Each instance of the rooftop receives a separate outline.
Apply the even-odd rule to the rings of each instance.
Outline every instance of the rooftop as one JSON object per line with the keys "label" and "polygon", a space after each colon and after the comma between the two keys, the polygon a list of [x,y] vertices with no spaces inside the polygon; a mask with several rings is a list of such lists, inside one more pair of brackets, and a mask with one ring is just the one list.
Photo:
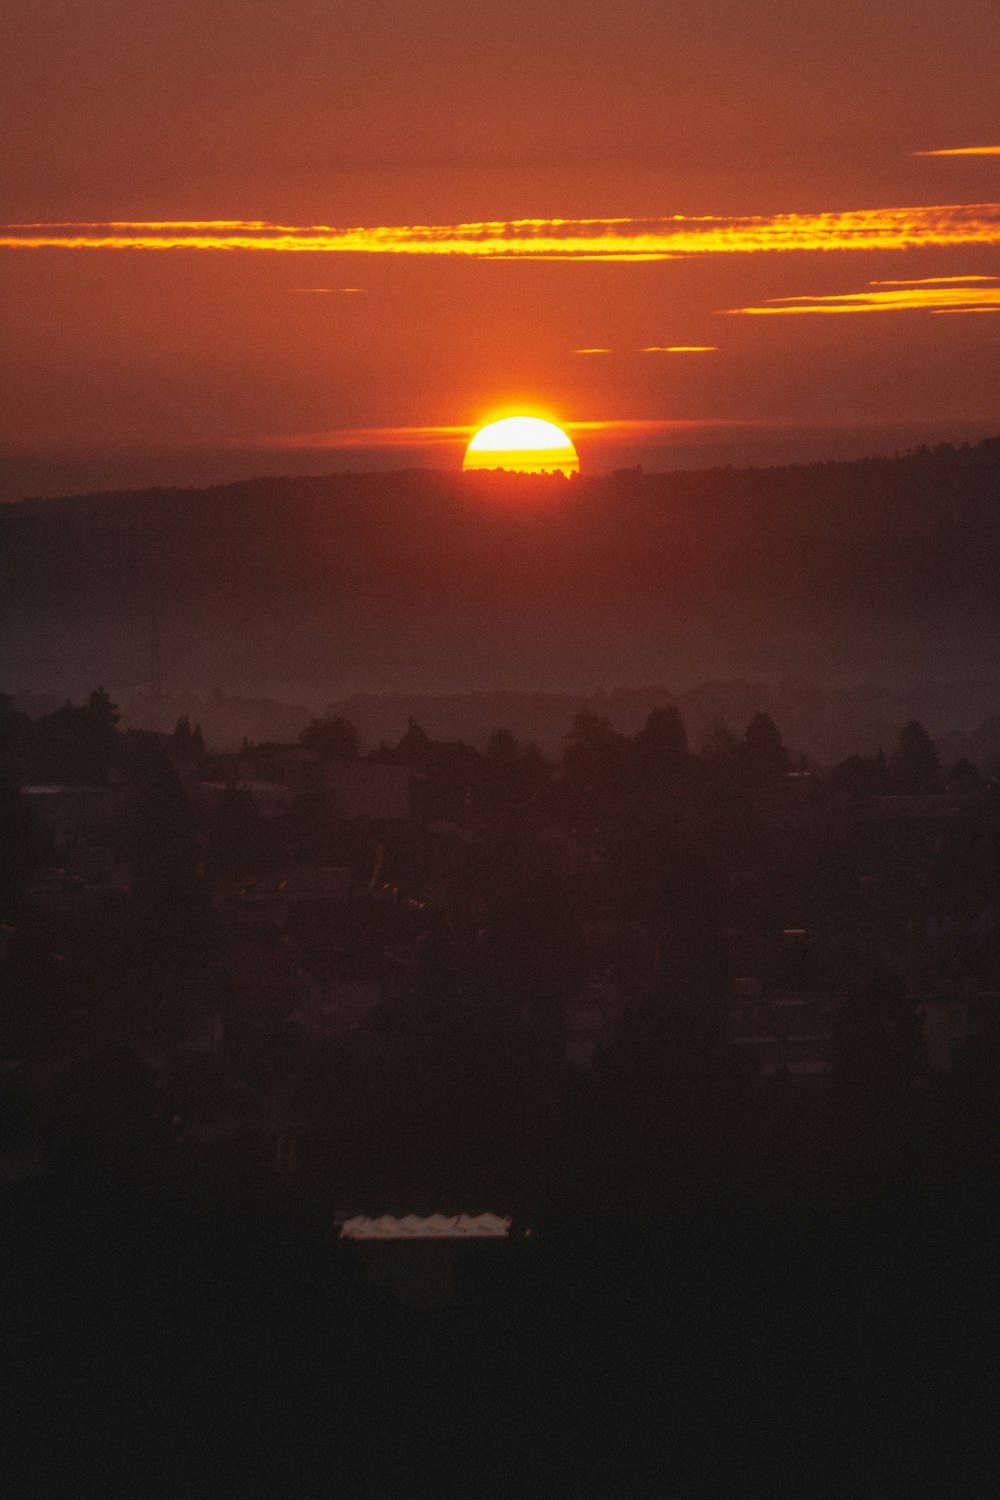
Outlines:
{"label": "rooftop", "polygon": [[407,1215],[401,1218],[389,1215],[377,1217],[358,1215],[342,1220],[338,1233],[341,1239],[364,1240],[493,1239],[508,1238],[512,1219],[488,1213],[478,1215],[461,1214],[452,1216],[437,1214],[427,1216]]}

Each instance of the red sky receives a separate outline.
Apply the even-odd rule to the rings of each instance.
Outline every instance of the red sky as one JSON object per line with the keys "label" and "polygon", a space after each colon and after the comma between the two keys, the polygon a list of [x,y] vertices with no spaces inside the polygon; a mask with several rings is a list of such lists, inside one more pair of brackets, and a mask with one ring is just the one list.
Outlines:
{"label": "red sky", "polygon": [[[276,447],[275,468],[334,466],[357,443],[374,462],[460,463],[463,429],[518,405],[568,422],[707,423],[578,429],[583,468],[602,469],[622,456],[670,466],[694,444],[779,441],[821,456],[826,432],[863,450],[895,446],[899,431],[954,439],[1000,431],[1000,278],[1000,261],[1000,154],[914,155],[999,145],[1000,18],[993,0],[779,3],[523,0],[481,8],[451,0],[349,7],[319,0],[151,4],[136,0],[7,0],[2,23],[0,223],[94,227],[0,230],[0,443],[8,454],[61,454],[46,483],[72,487],[80,451],[149,450],[148,478],[182,478],[177,452],[193,446],[225,455]],[[526,257],[507,220],[626,221],[532,232],[567,241],[560,259]],[[223,220],[284,226],[282,234],[259,230],[150,229]],[[650,251],[667,259],[583,259],[595,235],[627,256]]]}

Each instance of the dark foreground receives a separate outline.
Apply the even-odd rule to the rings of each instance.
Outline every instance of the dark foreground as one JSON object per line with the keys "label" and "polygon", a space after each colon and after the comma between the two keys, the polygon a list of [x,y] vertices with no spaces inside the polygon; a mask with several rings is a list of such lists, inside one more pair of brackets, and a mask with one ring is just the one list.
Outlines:
{"label": "dark foreground", "polygon": [[512,1245],[487,1271],[460,1277],[457,1308],[416,1312],[367,1287],[358,1264],[329,1237],[250,1214],[184,1205],[164,1193],[76,1164],[3,1188],[5,1429],[14,1446],[3,1487],[7,1495],[248,1496],[582,1495],[621,1496],[993,1494],[997,1481],[998,1209],[994,1184],[977,1182],[922,1201],[902,1190],[889,1200],[695,1222],[567,1226]]}

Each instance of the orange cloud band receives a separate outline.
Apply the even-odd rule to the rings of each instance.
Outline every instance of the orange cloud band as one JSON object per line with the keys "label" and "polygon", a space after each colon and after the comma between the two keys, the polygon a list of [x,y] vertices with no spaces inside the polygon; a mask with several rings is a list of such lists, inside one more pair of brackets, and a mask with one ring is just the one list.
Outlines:
{"label": "orange cloud band", "polygon": [[[862,313],[907,311],[950,312],[989,312],[1000,310],[1000,287],[934,285],[918,283],[910,286],[899,284],[892,290],[868,290],[852,294],[801,296],[768,300],[764,305],[727,309],[728,315],[771,316],[781,315]],[[887,283],[873,282],[870,286],[884,287]]]}
{"label": "orange cloud band", "polygon": [[584,219],[530,219],[462,224],[341,228],[319,225],[282,225],[254,220],[25,224],[0,226],[0,249],[40,248],[300,252],[407,255],[460,255],[487,259],[654,260],[707,254],[829,250],[895,250],[916,247],[1000,244],[1000,203],[987,203],[769,216]]}
{"label": "orange cloud band", "polygon": [[917,157],[952,157],[975,156],[989,156],[1000,155],[1000,146],[979,146],[921,151],[911,153]]}

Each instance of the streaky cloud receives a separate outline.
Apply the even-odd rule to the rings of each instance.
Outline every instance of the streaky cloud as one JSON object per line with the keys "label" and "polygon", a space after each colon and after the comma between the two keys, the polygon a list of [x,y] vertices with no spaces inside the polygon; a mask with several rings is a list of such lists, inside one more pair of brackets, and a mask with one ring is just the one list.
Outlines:
{"label": "streaky cloud", "polygon": [[1000,244],[1000,202],[763,216],[724,217],[676,215],[662,218],[526,219],[453,224],[340,228],[326,225],[282,225],[259,220],[151,221],[92,223],[13,224],[0,227],[0,249],[245,251],[243,252],[463,256],[486,260],[645,261],[706,255],[829,250],[896,250],[921,247]]}
{"label": "streaky cloud", "polygon": [[431,425],[348,428],[289,435],[278,435],[267,440],[267,446],[282,448],[345,448],[433,446],[467,441],[476,429],[471,425],[440,425]]}
{"label": "streaky cloud", "polygon": [[[481,423],[418,425],[335,429],[326,431],[277,435],[267,439],[266,446],[281,449],[359,449],[373,447],[393,447],[410,448],[465,445],[481,427]],[[670,419],[604,418],[560,421],[560,426],[569,434],[583,433],[625,438],[646,436],[704,428],[756,426],[755,422],[724,419]]]}
{"label": "streaky cloud", "polygon": [[920,151],[913,152],[912,155],[916,157],[946,157],[985,156],[1000,156],[1000,146],[973,146],[967,147]]}
{"label": "streaky cloud", "polygon": [[[907,285],[903,284],[888,290],[868,290],[847,294],[802,296],[768,299],[764,304],[724,310],[724,315],[771,316],[925,311],[930,312],[980,312],[1000,309],[1000,286]],[[881,283],[869,283],[870,287],[885,286]]]}
{"label": "streaky cloud", "polygon": [[869,281],[868,286],[885,287],[914,287],[995,282],[1000,280],[996,275],[977,275],[931,277],[908,279],[879,279]]}

